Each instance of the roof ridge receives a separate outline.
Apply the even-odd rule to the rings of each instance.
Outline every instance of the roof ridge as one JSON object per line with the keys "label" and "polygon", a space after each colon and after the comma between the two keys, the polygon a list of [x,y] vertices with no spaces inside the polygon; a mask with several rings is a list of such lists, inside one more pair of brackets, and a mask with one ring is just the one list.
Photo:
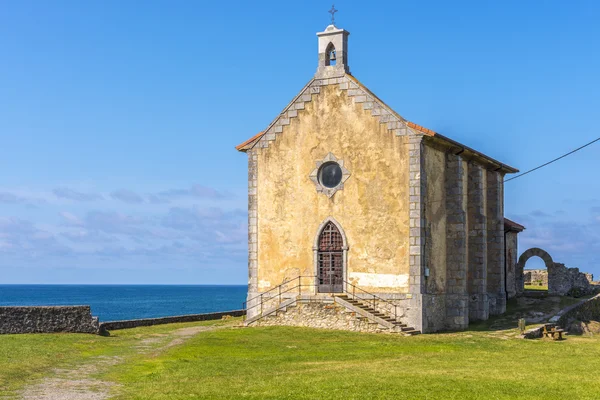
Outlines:
{"label": "roof ridge", "polygon": [[[388,129],[394,131],[397,136],[412,135],[424,136],[427,140],[443,142],[445,147],[457,147],[458,154],[465,152],[472,157],[482,161],[489,166],[497,167],[497,171],[501,169],[506,173],[514,173],[519,171],[515,168],[511,167],[467,146],[430,129],[405,119],[376,95],[354,76],[346,73],[336,78],[312,78],[283,110],[269,125],[266,129],[235,148],[240,151],[245,151],[254,148],[255,146],[268,147],[268,142],[276,139],[278,133],[283,132],[283,127],[290,124],[290,119],[298,116],[298,110],[303,110],[306,102],[312,101],[312,95],[320,93],[321,86],[338,85],[341,90],[348,90],[348,95],[355,98],[354,102],[363,103],[363,109],[372,109],[371,116],[379,116],[380,123],[387,123]],[[378,110],[373,108],[373,102],[386,113],[374,113]],[[357,95],[357,91],[363,92]],[[395,121],[389,119],[397,119]]]}

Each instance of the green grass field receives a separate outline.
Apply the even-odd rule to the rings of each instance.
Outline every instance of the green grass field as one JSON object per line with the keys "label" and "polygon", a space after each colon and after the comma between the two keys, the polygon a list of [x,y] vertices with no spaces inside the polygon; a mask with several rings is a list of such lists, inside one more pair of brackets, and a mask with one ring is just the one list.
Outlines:
{"label": "green grass field", "polygon": [[118,399],[175,399],[194,398],[229,399],[235,398],[264,399],[296,398],[301,399],[339,398],[350,399],[400,398],[413,399],[534,399],[545,398],[600,399],[600,386],[595,371],[600,365],[600,341],[596,339],[572,338],[563,342],[532,341],[492,338],[480,333],[427,335],[408,338],[398,336],[326,331],[296,328],[272,327],[238,330],[213,331],[193,338],[187,345],[173,349],[153,359],[141,359],[115,369],[108,377],[122,383],[124,389]]}
{"label": "green grass field", "polygon": [[526,290],[545,291],[549,290],[548,289],[548,286],[534,285],[525,285],[524,288]]}
{"label": "green grass field", "polygon": [[125,357],[130,358],[137,354],[134,346],[149,338],[167,336],[170,332],[183,327],[203,325],[225,325],[223,321],[209,321],[211,322],[164,325],[116,331],[112,337],[107,337],[85,334],[42,334],[0,335],[0,398],[16,391],[26,385],[52,373],[54,369],[72,368],[93,360],[98,357]]}
{"label": "green grass field", "polygon": [[[95,374],[95,378],[117,383],[111,390],[111,398],[122,399],[321,399],[535,399],[543,398],[600,399],[600,387],[596,372],[600,366],[600,337],[570,337],[566,341],[524,340],[514,337],[515,331],[474,331],[406,337],[386,334],[372,334],[285,327],[233,328],[240,321],[217,322],[217,329],[199,333],[180,344],[162,348],[153,339],[170,340],[178,328],[216,323],[177,324],[117,331],[110,337],[69,334],[0,336],[0,387],[4,394],[16,395],[18,390],[52,373],[53,368],[74,368],[78,365],[93,362],[99,356],[117,356],[123,361]],[[135,347],[144,342],[153,343],[157,351],[137,351]]]}

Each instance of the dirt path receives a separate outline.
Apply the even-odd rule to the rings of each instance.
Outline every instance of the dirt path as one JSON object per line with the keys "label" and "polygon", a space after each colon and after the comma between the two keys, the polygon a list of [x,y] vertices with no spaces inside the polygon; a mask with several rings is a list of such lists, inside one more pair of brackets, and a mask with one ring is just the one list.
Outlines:
{"label": "dirt path", "polygon": [[[115,357],[101,356],[89,360],[84,364],[70,370],[62,369],[55,370],[52,377],[47,378],[38,383],[26,387],[20,394],[20,400],[102,400],[109,399],[111,390],[115,387],[115,383],[97,379],[92,376],[108,371],[112,367],[125,361],[123,357],[113,356]],[[209,331],[221,328],[217,326],[198,326],[178,329],[168,334],[154,335],[141,341],[135,346],[136,354],[149,354],[156,355],[168,348],[182,344],[187,340],[201,332]]]}

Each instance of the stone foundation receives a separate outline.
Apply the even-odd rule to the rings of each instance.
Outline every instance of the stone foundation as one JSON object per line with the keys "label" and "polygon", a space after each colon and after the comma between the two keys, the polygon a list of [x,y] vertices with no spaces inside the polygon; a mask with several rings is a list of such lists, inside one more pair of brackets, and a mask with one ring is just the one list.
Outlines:
{"label": "stone foundation", "polygon": [[298,301],[295,306],[287,307],[287,310],[278,312],[272,315],[261,319],[254,323],[253,326],[285,326],[308,327],[312,328],[366,332],[390,332],[389,330],[360,316],[340,305],[333,303],[333,297],[330,302],[326,301],[314,302],[302,302]]}
{"label": "stone foundation", "polygon": [[445,329],[452,331],[467,329],[469,324],[469,296],[465,294],[459,295],[448,294],[446,297],[446,316]]}
{"label": "stone foundation", "polygon": [[[415,305],[410,295],[399,293],[376,293],[380,299],[373,300],[369,295],[353,295],[348,293],[349,297],[359,301],[391,317],[396,316],[396,320],[411,326],[416,325],[414,314],[421,311],[421,305]],[[297,298],[299,302],[306,302],[319,303],[323,302],[328,303],[333,302],[333,297],[329,294],[292,294],[288,292],[284,294],[280,297],[276,295],[269,297],[270,293],[265,295],[261,306],[259,301],[254,301],[251,309],[247,308],[247,320],[276,307],[282,302],[290,299]]]}
{"label": "stone foundation", "polygon": [[77,333],[90,333],[95,334],[99,332],[99,327],[98,318],[92,317],[90,306],[11,306],[9,307],[0,307],[0,334],[46,333],[66,332]]}

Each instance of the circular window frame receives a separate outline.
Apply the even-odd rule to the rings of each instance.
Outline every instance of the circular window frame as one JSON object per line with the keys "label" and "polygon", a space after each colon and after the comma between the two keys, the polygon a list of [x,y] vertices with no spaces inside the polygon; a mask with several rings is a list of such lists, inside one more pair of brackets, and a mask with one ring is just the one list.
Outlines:
{"label": "circular window frame", "polygon": [[[330,151],[322,160],[316,161],[316,168],[310,173],[309,177],[314,184],[318,193],[322,193],[331,198],[338,190],[342,190],[344,187],[344,182],[350,177],[350,173],[344,166],[344,161],[336,157]],[[337,164],[341,171],[342,175],[340,181],[336,186],[329,188],[322,184],[321,177],[321,171],[323,166],[332,163]]]}
{"label": "circular window frame", "polygon": [[[320,184],[324,187],[328,189],[334,189],[342,183],[343,175],[342,167],[340,166],[338,162],[334,161],[326,161],[319,167],[317,175]],[[334,166],[338,168],[336,168],[334,177],[331,178],[335,180],[335,184],[331,185],[326,183],[326,179],[323,178],[324,169],[330,166]]]}

